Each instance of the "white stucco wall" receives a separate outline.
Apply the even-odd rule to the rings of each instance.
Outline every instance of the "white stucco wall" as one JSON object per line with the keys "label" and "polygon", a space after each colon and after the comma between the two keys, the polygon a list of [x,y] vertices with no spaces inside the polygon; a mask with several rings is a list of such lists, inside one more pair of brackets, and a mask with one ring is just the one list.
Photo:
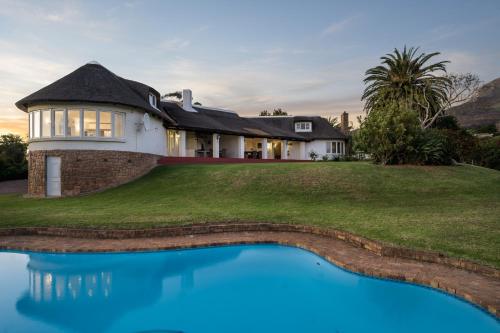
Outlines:
{"label": "white stucco wall", "polygon": [[102,105],[74,104],[69,105],[57,104],[59,105],[39,105],[30,107],[28,111],[53,108],[69,108],[73,109],[78,108],[107,111],[124,112],[125,114],[124,139],[87,137],[69,138],[50,138],[34,139],[30,141],[28,149],[31,151],[42,150],[106,150],[125,151],[156,154],[166,156],[167,152],[167,146],[166,131],[160,119],[150,115],[150,125],[147,130],[142,126],[138,126],[143,120],[144,111],[137,109],[125,107]]}
{"label": "white stucco wall", "polygon": [[301,154],[301,150],[300,148],[301,142],[297,141],[289,141],[288,144],[288,151],[289,153],[288,158],[291,159],[296,160],[307,159],[307,157],[302,155]]}
{"label": "white stucco wall", "polygon": [[[310,159],[309,155],[311,151],[315,151],[318,155],[318,159],[320,159],[325,155],[326,155],[327,142],[336,141],[342,141],[340,140],[313,140],[315,141],[307,142],[306,145],[306,152],[305,150],[306,155],[306,159]],[[343,155],[341,154],[334,154],[337,155]],[[329,157],[333,155],[329,154]]]}

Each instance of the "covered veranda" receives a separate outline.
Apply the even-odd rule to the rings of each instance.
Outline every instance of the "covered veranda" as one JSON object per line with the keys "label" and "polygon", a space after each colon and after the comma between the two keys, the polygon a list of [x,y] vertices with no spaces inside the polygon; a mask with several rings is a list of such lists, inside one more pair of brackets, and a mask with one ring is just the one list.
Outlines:
{"label": "covered veranda", "polygon": [[247,137],[247,136],[205,132],[167,129],[167,156],[172,157],[209,158],[244,159],[259,160],[259,159],[282,160],[301,160],[306,159],[305,152],[305,142],[299,141],[292,141],[284,139],[260,137]]}

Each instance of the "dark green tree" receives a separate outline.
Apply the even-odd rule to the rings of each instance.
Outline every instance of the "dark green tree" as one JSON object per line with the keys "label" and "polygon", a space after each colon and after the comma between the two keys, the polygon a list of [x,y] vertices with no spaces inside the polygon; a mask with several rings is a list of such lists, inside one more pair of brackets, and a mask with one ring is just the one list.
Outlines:
{"label": "dark green tree", "polygon": [[362,98],[365,102],[365,109],[368,113],[376,109],[380,110],[388,103],[398,102],[403,109],[417,111],[421,128],[429,128],[441,114],[448,102],[448,92],[451,82],[449,78],[439,74],[445,74],[447,61],[441,61],[433,63],[428,63],[433,58],[441,53],[437,52],[427,54],[423,53],[417,54],[418,48],[409,48],[405,46],[402,51],[395,49],[392,54],[387,54],[381,58],[382,64],[367,70],[364,81],[366,85]]}
{"label": "dark green tree", "polygon": [[19,135],[9,134],[0,136],[0,180],[22,179],[27,177],[27,161],[26,157],[27,145]]}

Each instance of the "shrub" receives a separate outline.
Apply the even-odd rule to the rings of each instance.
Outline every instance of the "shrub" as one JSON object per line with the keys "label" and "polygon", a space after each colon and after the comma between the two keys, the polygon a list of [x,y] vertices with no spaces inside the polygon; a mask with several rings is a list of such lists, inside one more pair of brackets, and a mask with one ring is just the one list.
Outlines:
{"label": "shrub", "polygon": [[328,161],[329,159],[328,155],[323,155],[322,158],[323,161]]}
{"label": "shrub", "polygon": [[429,165],[448,165],[452,163],[452,154],[447,138],[440,130],[434,129],[429,129],[422,132],[417,142],[415,159],[415,163]]}
{"label": "shrub", "polygon": [[493,169],[500,170],[500,137],[490,137],[492,138],[487,138],[479,140],[478,149],[476,155],[476,163],[482,166]]}
{"label": "shrub", "polygon": [[464,129],[460,129],[455,130],[451,129],[444,129],[438,130],[446,137],[446,141],[451,158],[459,162],[465,162],[470,163],[474,159],[478,149],[478,139],[471,134],[471,133]]}
{"label": "shrub", "polygon": [[23,179],[27,177],[27,162],[26,157],[27,145],[20,136],[12,134],[9,134],[0,136],[0,181],[2,180]]}
{"label": "shrub", "polygon": [[312,149],[309,153],[309,156],[312,161],[316,161],[319,155],[313,150]]}
{"label": "shrub", "polygon": [[409,109],[403,107],[396,103],[393,103],[383,108],[372,110],[362,123],[354,138],[355,151],[362,151],[370,154],[374,161],[381,164],[402,164],[412,162],[416,153],[415,144],[421,132],[417,113]]}

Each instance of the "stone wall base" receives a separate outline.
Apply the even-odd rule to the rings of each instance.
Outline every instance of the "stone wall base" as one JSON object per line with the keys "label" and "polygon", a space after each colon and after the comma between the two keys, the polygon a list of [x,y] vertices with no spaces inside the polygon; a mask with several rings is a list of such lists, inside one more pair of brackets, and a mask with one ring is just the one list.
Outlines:
{"label": "stone wall base", "polygon": [[145,174],[157,165],[157,161],[161,156],[150,154],[131,152],[95,150],[40,150],[29,152],[28,159],[29,164],[28,177],[28,195],[32,197],[46,197],[46,157],[61,157],[61,196],[74,196],[99,191],[126,183]]}

